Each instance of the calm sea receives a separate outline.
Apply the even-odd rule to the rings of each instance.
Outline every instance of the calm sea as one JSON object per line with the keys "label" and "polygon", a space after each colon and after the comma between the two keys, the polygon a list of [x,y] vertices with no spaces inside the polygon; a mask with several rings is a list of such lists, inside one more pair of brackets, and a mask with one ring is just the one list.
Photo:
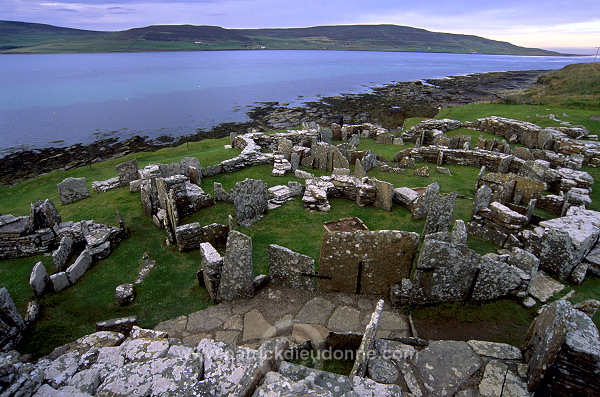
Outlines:
{"label": "calm sea", "polygon": [[0,55],[0,156],[9,150],[90,142],[106,136],[126,137],[136,135],[155,137],[162,134],[181,135],[193,133],[196,128],[209,128],[219,123],[245,120],[248,108],[258,102],[276,101],[295,105],[324,96],[368,91],[370,87],[396,81],[407,81],[489,71],[544,69],[557,69],[572,63],[592,61],[592,57],[538,57],[453,54],[320,51],[218,51],[208,52],[129,53],[36,55]]}

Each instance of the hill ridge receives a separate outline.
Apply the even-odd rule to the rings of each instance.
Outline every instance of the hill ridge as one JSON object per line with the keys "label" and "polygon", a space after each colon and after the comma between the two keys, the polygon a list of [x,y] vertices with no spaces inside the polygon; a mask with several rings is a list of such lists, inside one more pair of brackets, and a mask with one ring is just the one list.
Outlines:
{"label": "hill ridge", "polygon": [[323,25],[297,28],[270,28],[232,29],[211,25],[153,25],[118,31],[94,31],[36,23],[1,20],[0,25],[0,53],[77,53],[206,50],[280,49],[295,50],[359,50],[496,54],[513,55],[561,55],[556,52],[541,49],[520,47],[507,42],[487,39],[479,36],[430,31],[422,28],[389,24],[347,25]]}

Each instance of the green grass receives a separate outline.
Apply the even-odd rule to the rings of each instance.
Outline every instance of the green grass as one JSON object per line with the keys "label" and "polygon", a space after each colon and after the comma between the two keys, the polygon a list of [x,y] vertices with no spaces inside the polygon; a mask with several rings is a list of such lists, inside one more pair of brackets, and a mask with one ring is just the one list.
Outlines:
{"label": "green grass", "polygon": [[[51,294],[41,299],[42,317],[20,347],[24,353],[47,354],[51,349],[93,331],[96,321],[137,314],[139,325],[151,328],[161,321],[202,309],[211,304],[205,290],[199,287],[195,276],[201,264],[198,252],[179,253],[176,246],[165,247],[165,232],[155,227],[150,218],[144,216],[139,194],[131,194],[127,188],[120,188],[100,195],[93,193],[89,199],[63,206],[59,202],[56,184],[68,176],[85,176],[90,186],[92,181],[116,176],[114,166],[131,158],[137,158],[140,167],[156,162],[167,163],[189,156],[197,157],[203,166],[215,164],[239,154],[240,149],[225,149],[228,138],[190,143],[153,152],[143,152],[69,171],[57,170],[9,188],[0,187],[0,214],[28,215],[30,202],[48,197],[54,201],[64,220],[90,220],[117,226],[115,210],[119,210],[132,233],[130,238],[122,242],[109,258],[99,262],[75,285],[58,294]],[[410,212],[395,203],[390,213],[373,207],[360,207],[348,200],[332,199],[330,213],[312,213],[304,210],[301,199],[297,199],[269,212],[250,228],[236,228],[253,238],[254,274],[268,274],[267,244],[278,244],[318,260],[325,222],[352,216],[360,217],[371,230],[391,229],[421,232],[425,221],[413,221]],[[503,325],[491,339],[515,343],[535,314],[534,310],[523,309],[513,300],[506,300],[477,304],[469,303],[415,307],[412,311],[415,318],[446,318],[464,322],[495,321]],[[406,174],[383,173],[376,169],[369,171],[368,175],[392,183],[397,187],[423,187],[438,181],[442,193],[457,192],[464,197],[457,200],[454,219],[470,219],[475,180],[479,170],[475,168],[447,165],[453,176],[435,173],[435,164],[418,163],[417,167],[427,165],[430,169],[431,178],[415,177],[409,169]],[[31,267],[41,260],[49,271],[53,270],[50,256],[41,256],[0,261],[0,285],[8,288],[20,311],[24,313],[27,303],[34,298],[28,283]],[[529,121],[541,108],[525,105],[482,104],[452,109],[452,114],[438,116],[469,120],[493,114]],[[246,178],[262,179],[269,187],[297,180],[292,174],[285,177],[271,177],[271,166],[257,166],[233,173],[203,179],[201,186],[207,193],[213,193],[213,182],[221,182],[226,190],[234,187],[235,183]],[[146,251],[158,264],[144,282],[138,286],[138,298],[130,307],[118,308],[112,305],[116,285],[134,281]],[[181,223],[199,222],[204,225],[215,222],[226,223],[228,216],[234,214],[233,204],[218,203],[183,219]],[[400,150],[410,146],[378,145],[371,139],[362,139],[358,150],[371,150],[389,160]],[[577,291],[572,301],[598,298],[599,278],[590,277],[580,286],[571,287]],[[496,246],[471,236],[468,245],[481,254],[495,251]],[[568,111],[569,115],[580,125],[590,111]],[[594,188],[592,209],[600,210],[600,190]],[[600,169],[585,168],[595,179],[600,178]],[[315,170],[306,170],[318,176],[326,173]],[[550,109],[551,113],[562,114],[556,109]],[[474,132],[461,130],[454,133]]]}

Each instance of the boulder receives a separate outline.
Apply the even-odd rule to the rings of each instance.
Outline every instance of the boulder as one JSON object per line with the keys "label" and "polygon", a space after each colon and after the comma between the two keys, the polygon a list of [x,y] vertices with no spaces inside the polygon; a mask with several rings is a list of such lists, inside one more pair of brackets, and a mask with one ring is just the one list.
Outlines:
{"label": "boulder", "polygon": [[57,186],[60,200],[63,205],[78,201],[90,197],[90,193],[88,188],[86,182],[85,178],[79,178],[67,177],[60,183]]}
{"label": "boulder", "polygon": [[115,292],[115,297],[114,302],[115,306],[125,306],[129,305],[135,301],[136,295],[136,288],[133,284],[129,283],[127,284],[123,284],[116,287]]}

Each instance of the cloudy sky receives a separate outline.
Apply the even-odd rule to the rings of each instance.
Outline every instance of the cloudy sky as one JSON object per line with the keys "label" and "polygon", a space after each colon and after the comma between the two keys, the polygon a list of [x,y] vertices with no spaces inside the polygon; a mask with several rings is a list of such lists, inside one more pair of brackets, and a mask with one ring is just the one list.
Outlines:
{"label": "cloudy sky", "polygon": [[561,50],[579,49],[579,53],[594,54],[600,43],[600,0],[419,0],[189,0],[164,1],[154,0],[0,0],[0,19],[44,23],[61,26],[97,30],[119,30],[156,24],[178,24],[215,25],[231,28],[299,27],[339,24],[392,24],[412,26],[435,31],[478,35],[491,39],[506,41],[522,46]]}

